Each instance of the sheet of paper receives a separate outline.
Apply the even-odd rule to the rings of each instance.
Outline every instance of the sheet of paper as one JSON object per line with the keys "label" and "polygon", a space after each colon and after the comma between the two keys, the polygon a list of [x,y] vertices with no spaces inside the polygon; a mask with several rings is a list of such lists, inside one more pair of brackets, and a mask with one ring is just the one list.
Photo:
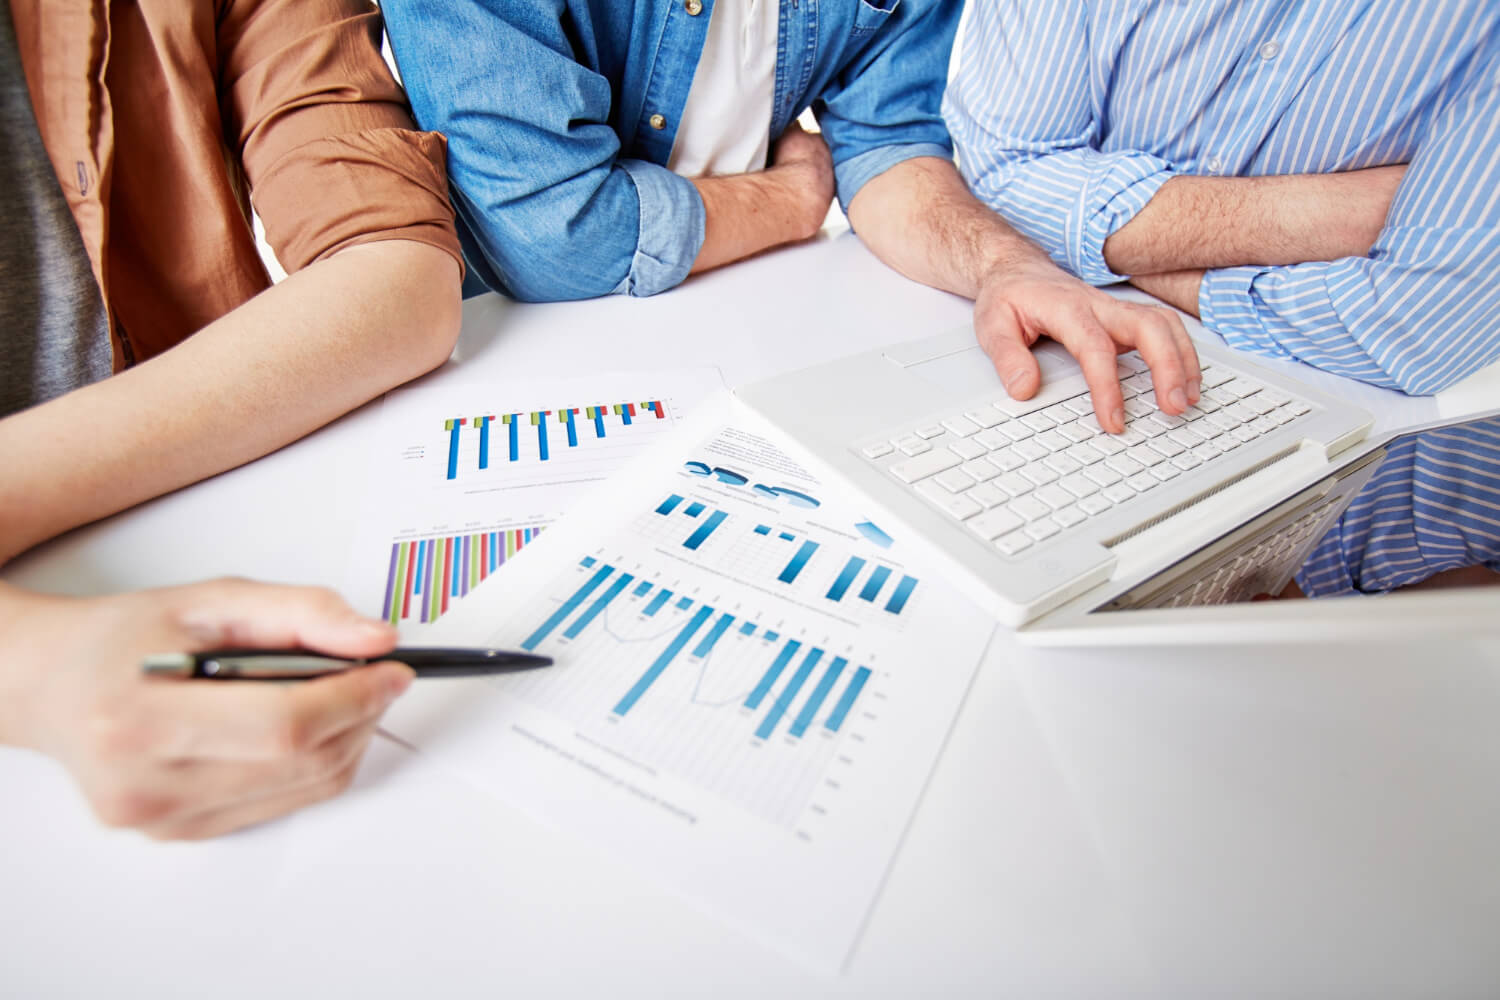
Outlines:
{"label": "sheet of paper", "polygon": [[416,639],[426,644],[461,643],[527,649],[556,658],[552,668],[480,680],[418,683],[385,717],[384,729],[570,834],[674,885],[710,909],[822,969],[841,967],[852,948],[983,652],[993,624],[947,585],[906,562],[900,545],[766,441],[731,420],[705,437],[683,436],[596,491],[542,538],[529,553]]}
{"label": "sheet of paper", "polygon": [[388,393],[382,405],[379,433],[372,439],[358,542],[346,574],[345,593],[360,612],[386,619],[404,630],[437,620],[526,546],[589,490],[666,436],[696,404],[724,387],[716,369],[697,369],[549,378],[517,377],[480,383],[447,381],[440,377]]}

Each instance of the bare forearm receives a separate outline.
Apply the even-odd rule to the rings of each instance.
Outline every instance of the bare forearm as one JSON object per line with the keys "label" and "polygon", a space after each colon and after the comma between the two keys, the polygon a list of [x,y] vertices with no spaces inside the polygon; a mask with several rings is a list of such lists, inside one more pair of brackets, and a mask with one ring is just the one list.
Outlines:
{"label": "bare forearm", "polygon": [[[694,181],[706,209],[705,241],[693,265],[692,273],[699,273],[755,254],[776,246],[809,238],[817,233],[823,219],[808,195],[806,179],[797,167],[773,167],[765,171],[732,176],[699,178]],[[822,208],[826,215],[827,203],[825,198]]]}
{"label": "bare forearm", "polygon": [[218,320],[172,350],[123,373],[0,422],[0,463],[9,471],[0,483],[0,561],[59,533],[252,460],[302,436],[387,389],[441,363],[451,351],[459,321],[458,267],[445,253],[422,244],[394,240],[351,248],[301,271]]}
{"label": "bare forearm", "polygon": [[1195,317],[1200,317],[1199,290],[1204,273],[1201,269],[1157,274],[1140,274],[1130,279],[1132,284],[1160,300]]}
{"label": "bare forearm", "polygon": [[1337,174],[1254,177],[1175,177],[1165,183],[1141,212],[1104,242],[1105,263],[1118,274],[1134,275],[1249,265],[1278,266],[1364,255],[1378,236],[1405,167],[1393,166]]}
{"label": "bare forearm", "polygon": [[884,262],[911,279],[974,299],[991,273],[1028,265],[1052,266],[1044,252],[1014,230],[1004,220],[973,197],[950,161],[924,157],[903,161],[867,183],[849,205],[850,222],[863,241]]}

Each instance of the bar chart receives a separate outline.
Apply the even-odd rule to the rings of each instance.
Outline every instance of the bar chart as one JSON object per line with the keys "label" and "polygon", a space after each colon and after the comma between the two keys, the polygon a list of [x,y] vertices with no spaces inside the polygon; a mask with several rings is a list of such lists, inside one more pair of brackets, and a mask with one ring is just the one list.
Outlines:
{"label": "bar chart", "polygon": [[436,621],[449,610],[451,604],[464,596],[536,537],[544,529],[537,527],[485,531],[395,541],[391,544],[383,604],[382,617],[393,625],[406,621],[429,623]]}
{"label": "bar chart", "polygon": [[[719,547],[730,563],[743,568],[759,567],[804,599],[811,600],[818,594],[825,601],[844,604],[857,611],[877,609],[888,615],[902,615],[917,589],[920,579],[899,570],[892,562],[882,560],[879,550],[890,548],[890,538],[867,522],[857,526],[859,539],[813,538],[803,529],[796,531],[732,516],[709,502],[672,492],[654,508],[655,517],[668,519],[667,538],[688,552],[699,553],[712,538],[724,539]],[[860,547],[865,554],[842,555],[852,544]],[[663,537],[658,533],[648,532],[649,537]]]}
{"label": "bar chart", "polygon": [[[567,717],[614,748],[699,781],[773,822],[789,825],[803,812],[836,748],[849,732],[875,723],[879,670],[873,654],[851,645],[851,632],[816,619],[789,616],[785,606],[748,607],[739,588],[729,585],[719,592],[628,559],[587,556],[517,618],[532,623],[517,644],[523,649],[556,657],[559,668],[503,679],[506,691]],[[587,677],[567,666],[588,663]]]}
{"label": "bar chart", "polygon": [[481,472],[506,463],[550,462],[559,449],[577,449],[593,441],[602,441],[653,421],[666,421],[668,414],[664,401],[658,400],[575,406],[549,409],[448,418],[443,421],[446,443],[445,479],[453,482],[470,472]]}

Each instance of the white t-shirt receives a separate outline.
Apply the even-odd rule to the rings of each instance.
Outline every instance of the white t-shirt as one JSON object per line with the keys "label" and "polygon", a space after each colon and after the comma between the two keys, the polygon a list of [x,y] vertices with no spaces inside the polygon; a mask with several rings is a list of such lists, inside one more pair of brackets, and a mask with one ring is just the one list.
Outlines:
{"label": "white t-shirt", "polygon": [[689,177],[745,173],[765,168],[770,142],[769,132],[774,96],[780,0],[718,0],[713,6],[708,30],[668,166],[673,172]]}

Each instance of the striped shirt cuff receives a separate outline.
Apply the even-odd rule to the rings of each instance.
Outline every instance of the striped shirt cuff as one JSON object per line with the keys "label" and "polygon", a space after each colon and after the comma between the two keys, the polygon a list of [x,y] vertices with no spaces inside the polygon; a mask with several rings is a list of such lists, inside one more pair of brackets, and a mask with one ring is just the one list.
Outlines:
{"label": "striped shirt cuff", "polygon": [[1174,174],[1166,162],[1148,154],[1139,153],[1127,155],[1110,155],[1107,170],[1089,178],[1077,206],[1077,214],[1069,220],[1067,247],[1069,268],[1082,280],[1093,285],[1108,285],[1126,281],[1129,276],[1112,272],[1105,260],[1104,245],[1108,238],[1131,221]]}
{"label": "striped shirt cuff", "polygon": [[1265,272],[1265,268],[1246,266],[1206,271],[1199,288],[1199,313],[1202,324],[1222,336],[1229,347],[1272,357],[1289,358],[1294,356],[1281,346],[1266,326],[1254,303],[1253,283]]}

